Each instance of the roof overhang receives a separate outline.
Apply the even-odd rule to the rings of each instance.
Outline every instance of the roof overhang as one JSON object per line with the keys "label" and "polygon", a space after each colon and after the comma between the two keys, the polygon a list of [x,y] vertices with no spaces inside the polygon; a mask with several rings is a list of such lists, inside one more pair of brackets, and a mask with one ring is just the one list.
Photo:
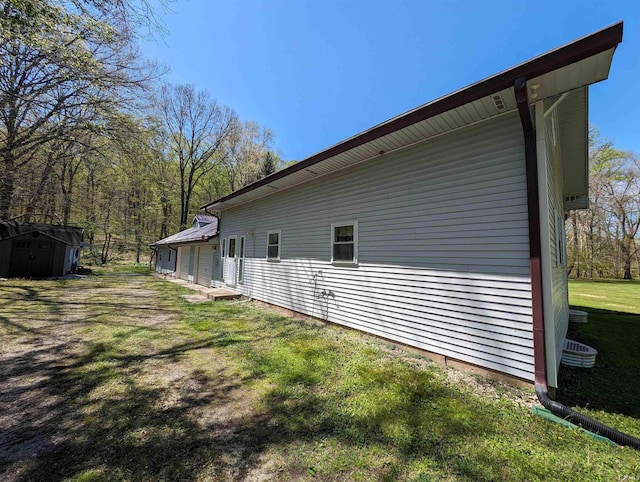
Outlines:
{"label": "roof overhang", "polygon": [[[393,118],[337,144],[289,167],[264,178],[201,207],[217,212],[265,197],[288,188],[424,141],[463,127],[517,110],[513,85],[517,79],[525,78],[531,102],[552,98],[560,94],[582,88],[607,78],[615,49],[622,39],[623,22],[611,26],[563,46]],[[497,95],[501,98],[502,108],[492,99]]]}

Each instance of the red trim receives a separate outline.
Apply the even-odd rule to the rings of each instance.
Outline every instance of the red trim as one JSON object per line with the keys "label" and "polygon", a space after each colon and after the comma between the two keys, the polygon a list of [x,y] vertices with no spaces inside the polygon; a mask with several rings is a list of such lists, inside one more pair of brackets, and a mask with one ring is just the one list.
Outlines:
{"label": "red trim", "polygon": [[622,41],[623,22],[619,22],[611,26],[577,40],[450,94],[383,123],[333,146],[328,149],[229,194],[219,199],[203,205],[200,209],[205,209],[211,205],[224,202],[330,158],[416,123],[513,86],[516,79],[523,78],[529,80],[570,64],[584,59],[615,47]]}
{"label": "red trim", "polygon": [[536,135],[530,110],[525,77],[521,77],[514,82],[514,89],[525,140],[525,156],[527,187],[528,221],[529,232],[530,264],[532,299],[534,360],[534,376],[536,386],[547,386],[546,353],[544,323],[544,307],[542,277],[541,244],[539,191],[539,183],[537,167]]}

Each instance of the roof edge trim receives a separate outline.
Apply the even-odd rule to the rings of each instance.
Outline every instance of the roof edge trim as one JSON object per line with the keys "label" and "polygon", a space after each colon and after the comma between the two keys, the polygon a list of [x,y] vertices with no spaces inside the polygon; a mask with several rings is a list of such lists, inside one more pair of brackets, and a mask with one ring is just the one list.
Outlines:
{"label": "roof edge trim", "polygon": [[499,91],[513,87],[515,80],[521,78],[528,80],[569,65],[615,47],[622,41],[623,22],[621,21],[608,27],[573,41],[480,81],[458,90],[384,122],[284,169],[200,207],[200,209],[205,209],[216,204],[220,204],[318,163],[406,127],[469,103]]}

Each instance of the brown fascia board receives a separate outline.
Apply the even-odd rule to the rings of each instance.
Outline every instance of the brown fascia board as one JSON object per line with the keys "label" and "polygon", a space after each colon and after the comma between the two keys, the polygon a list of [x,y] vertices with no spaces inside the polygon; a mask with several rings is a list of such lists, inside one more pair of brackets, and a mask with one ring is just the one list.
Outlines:
{"label": "brown fascia board", "polygon": [[291,166],[268,176],[216,200],[200,207],[204,209],[214,204],[225,202],[234,198],[332,157],[414,124],[513,86],[516,79],[521,78],[529,80],[592,56],[615,47],[622,41],[623,21],[617,23],[531,59],[513,67],[426,104],[404,114],[400,115],[348,139]]}

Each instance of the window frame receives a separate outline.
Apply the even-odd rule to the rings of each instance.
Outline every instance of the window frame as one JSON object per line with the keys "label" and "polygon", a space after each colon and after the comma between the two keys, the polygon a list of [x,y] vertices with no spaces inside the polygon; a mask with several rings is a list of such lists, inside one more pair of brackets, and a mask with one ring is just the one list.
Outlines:
{"label": "window frame", "polygon": [[556,211],[556,252],[557,250],[556,259],[556,267],[566,267],[566,236],[564,226],[564,219],[560,211]]}
{"label": "window frame", "polygon": [[237,274],[237,282],[240,284],[244,284],[245,279],[244,274],[245,262],[246,240],[246,235],[240,235],[238,241],[238,252],[237,261],[238,265]]}
{"label": "window frame", "polygon": [[[330,257],[332,265],[343,266],[353,266],[358,265],[358,222],[356,219],[351,221],[339,222],[331,224],[331,234]],[[352,260],[338,260],[334,259],[334,247],[336,243],[344,244],[348,244],[348,242],[335,242],[335,229],[339,227],[344,227],[346,226],[352,226],[353,230],[353,256]]]}
{"label": "window frame", "polygon": [[[282,237],[281,230],[271,230],[267,231],[266,240],[266,249],[265,260],[272,262],[277,262],[281,260],[282,246]],[[272,246],[277,246],[278,250],[277,257],[269,257],[269,248]],[[278,236],[278,244],[270,244],[270,235],[277,234]]]}

